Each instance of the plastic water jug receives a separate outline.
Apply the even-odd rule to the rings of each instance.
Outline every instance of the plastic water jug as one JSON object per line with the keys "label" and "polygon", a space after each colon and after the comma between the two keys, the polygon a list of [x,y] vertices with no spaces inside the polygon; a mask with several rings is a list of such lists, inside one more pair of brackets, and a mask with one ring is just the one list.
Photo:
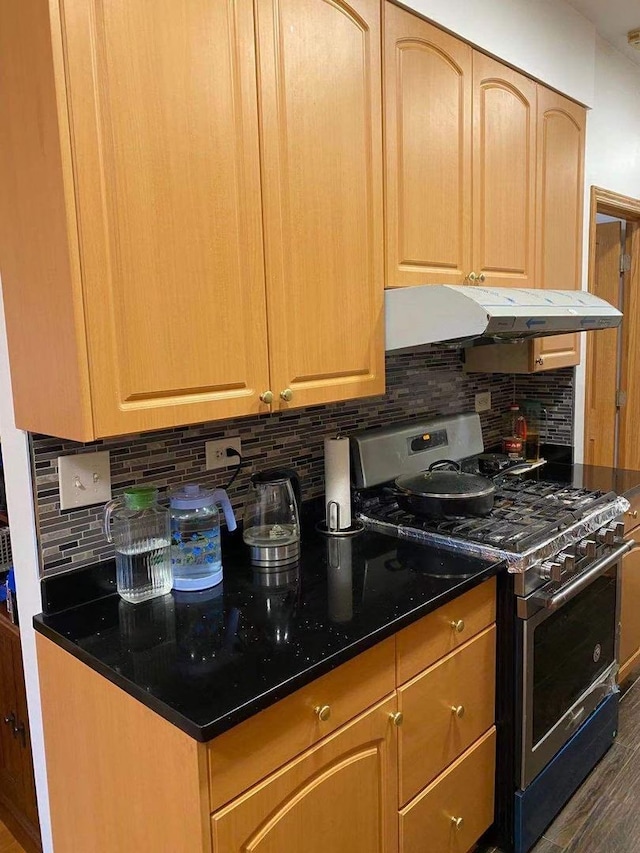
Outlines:
{"label": "plastic water jug", "polygon": [[173,588],[182,591],[196,591],[215,586],[223,579],[220,537],[220,527],[218,505],[222,506],[229,531],[236,530],[236,521],[228,496],[223,489],[208,490],[198,484],[188,483],[172,493],[170,497],[171,532],[171,560],[173,575]]}

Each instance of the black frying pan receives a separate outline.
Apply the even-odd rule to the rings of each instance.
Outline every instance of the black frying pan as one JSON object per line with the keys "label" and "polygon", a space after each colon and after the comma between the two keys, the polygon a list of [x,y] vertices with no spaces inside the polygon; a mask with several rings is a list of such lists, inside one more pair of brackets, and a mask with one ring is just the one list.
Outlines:
{"label": "black frying pan", "polygon": [[[459,464],[450,460],[440,460],[430,466],[428,470],[416,474],[401,476],[395,480],[395,492],[399,505],[404,509],[418,516],[434,517],[453,516],[487,516],[493,508],[496,487],[495,481],[509,474],[524,473],[532,468],[530,464],[524,463],[513,467],[491,479],[477,474],[462,472]],[[454,466],[454,470],[442,470],[443,465]]]}

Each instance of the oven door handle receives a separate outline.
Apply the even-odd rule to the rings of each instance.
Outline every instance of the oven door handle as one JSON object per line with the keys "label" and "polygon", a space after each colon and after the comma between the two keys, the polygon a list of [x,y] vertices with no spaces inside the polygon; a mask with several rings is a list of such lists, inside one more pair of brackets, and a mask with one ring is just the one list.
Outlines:
{"label": "oven door handle", "polygon": [[549,610],[555,610],[569,601],[585,589],[591,582],[604,573],[635,547],[635,543],[627,540],[612,552],[598,561],[582,574],[570,581],[554,594],[547,596],[534,596],[533,601]]}

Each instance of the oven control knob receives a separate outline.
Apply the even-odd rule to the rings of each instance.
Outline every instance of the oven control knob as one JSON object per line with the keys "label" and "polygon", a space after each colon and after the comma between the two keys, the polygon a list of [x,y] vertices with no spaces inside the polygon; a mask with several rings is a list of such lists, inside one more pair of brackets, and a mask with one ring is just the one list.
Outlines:
{"label": "oven control knob", "polygon": [[546,580],[550,580],[556,582],[560,582],[562,578],[562,566],[559,562],[553,561],[546,561],[541,564],[539,571],[541,577]]}
{"label": "oven control knob", "polygon": [[608,545],[612,545],[614,541],[614,534],[612,528],[606,527],[597,531],[597,539],[600,543]]}
{"label": "oven control knob", "polygon": [[615,522],[598,531],[597,536],[599,541],[607,545],[613,545],[624,536],[624,522]]}
{"label": "oven control knob", "polygon": [[597,543],[596,543],[595,539],[584,539],[578,543],[578,552],[581,557],[586,557],[591,560],[595,558],[596,556]]}
{"label": "oven control knob", "polygon": [[560,565],[562,574],[570,573],[575,570],[575,557],[571,554],[564,552],[562,552],[556,556],[555,559]]}

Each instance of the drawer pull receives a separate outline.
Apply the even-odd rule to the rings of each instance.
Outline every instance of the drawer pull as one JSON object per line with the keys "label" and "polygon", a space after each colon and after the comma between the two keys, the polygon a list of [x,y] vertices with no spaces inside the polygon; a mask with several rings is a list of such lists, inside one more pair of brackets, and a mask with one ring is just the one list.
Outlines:
{"label": "drawer pull", "polygon": [[326,705],[321,706],[316,706],[314,710],[316,715],[320,721],[324,722],[328,721],[331,715],[331,711],[330,706]]}
{"label": "drawer pull", "polygon": [[453,827],[457,830],[461,830],[464,824],[464,821],[462,817],[456,817],[452,816],[451,819],[451,823]]}
{"label": "drawer pull", "polygon": [[464,631],[465,625],[464,620],[460,619],[461,620],[454,620],[450,622],[451,627],[455,632],[460,633]]}
{"label": "drawer pull", "polygon": [[398,727],[402,726],[404,718],[402,712],[398,711],[399,712],[391,713],[389,716],[394,726]]}
{"label": "drawer pull", "polygon": [[463,718],[465,714],[465,709],[463,705],[456,706],[451,706],[451,713],[459,719]]}
{"label": "drawer pull", "polygon": [[634,519],[638,517],[638,511],[636,510],[631,511],[631,510],[627,512],[627,514],[628,516],[634,518]]}

